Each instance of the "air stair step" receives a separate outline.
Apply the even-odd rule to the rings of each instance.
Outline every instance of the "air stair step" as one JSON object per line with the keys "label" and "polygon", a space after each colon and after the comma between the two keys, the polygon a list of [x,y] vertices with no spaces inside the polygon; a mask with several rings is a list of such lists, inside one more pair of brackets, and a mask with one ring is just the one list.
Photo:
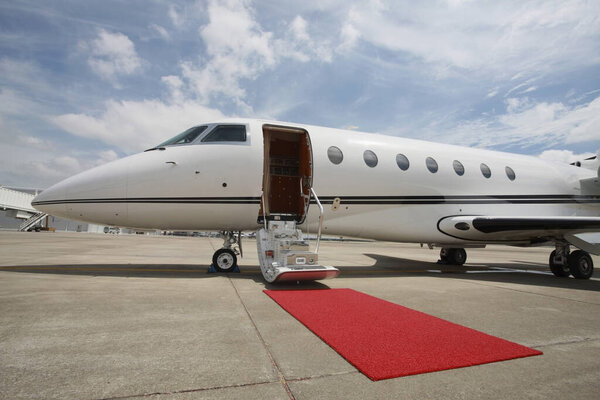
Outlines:
{"label": "air stair step", "polygon": [[339,274],[339,270],[333,267],[318,264],[318,254],[309,250],[308,241],[304,240],[302,231],[297,229],[295,221],[283,221],[269,221],[267,228],[259,230],[257,234],[257,247],[262,274],[268,282],[315,280],[334,278]]}
{"label": "air stair step", "polygon": [[48,214],[42,212],[38,212],[30,217],[21,224],[19,228],[20,231],[26,231],[42,221]]}

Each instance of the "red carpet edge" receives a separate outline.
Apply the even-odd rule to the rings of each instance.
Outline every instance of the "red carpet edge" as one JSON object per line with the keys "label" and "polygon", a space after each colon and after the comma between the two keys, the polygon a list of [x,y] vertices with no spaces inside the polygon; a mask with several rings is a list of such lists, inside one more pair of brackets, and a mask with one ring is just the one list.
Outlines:
{"label": "red carpet edge", "polygon": [[263,290],[267,295],[364,374],[374,381],[398,377],[465,367],[544,354],[539,351],[405,307],[350,289],[327,289],[323,290]]}

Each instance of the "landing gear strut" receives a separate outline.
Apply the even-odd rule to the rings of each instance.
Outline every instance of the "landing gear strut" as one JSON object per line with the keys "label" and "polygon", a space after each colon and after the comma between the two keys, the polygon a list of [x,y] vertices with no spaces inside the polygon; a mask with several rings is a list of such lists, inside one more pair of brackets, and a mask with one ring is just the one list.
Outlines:
{"label": "landing gear strut", "polygon": [[223,247],[214,253],[212,259],[212,264],[216,271],[221,272],[232,272],[237,266],[237,255],[243,256],[241,241],[241,232],[237,232],[237,236],[233,231],[222,231],[221,234],[224,240]]}
{"label": "landing gear strut", "polygon": [[556,243],[556,249],[550,254],[549,263],[549,267],[553,274],[557,277],[568,277],[570,274],[570,269],[568,263],[568,258],[570,250],[568,244],[564,244]]}
{"label": "landing gear strut", "polygon": [[466,262],[467,254],[464,248],[442,248],[440,251],[440,259],[439,263],[449,265],[462,265]]}
{"label": "landing gear strut", "polygon": [[578,250],[569,253],[569,245],[562,243],[556,243],[556,249],[551,254],[549,260],[549,265],[553,274],[558,277],[567,277],[570,275],[577,279],[589,279],[593,273],[593,262],[590,256],[586,251]]}

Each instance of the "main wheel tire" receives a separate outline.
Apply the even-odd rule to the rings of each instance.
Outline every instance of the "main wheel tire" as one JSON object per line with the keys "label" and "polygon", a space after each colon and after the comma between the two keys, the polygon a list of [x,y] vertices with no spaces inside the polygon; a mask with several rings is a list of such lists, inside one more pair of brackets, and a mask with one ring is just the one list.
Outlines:
{"label": "main wheel tire", "polygon": [[444,248],[443,247],[440,251],[440,255],[439,256],[440,258],[437,263],[440,264],[444,264],[444,265],[449,263],[448,260],[448,249]]}
{"label": "main wheel tire", "polygon": [[555,257],[556,252],[554,249],[550,255],[549,262],[549,266],[552,273],[557,277],[567,277],[571,274],[570,269],[568,264],[563,264],[555,263],[554,259]]}
{"label": "main wheel tire", "polygon": [[234,252],[230,249],[223,248],[216,251],[213,256],[212,261],[213,267],[219,272],[232,272],[237,266],[237,258]]}
{"label": "main wheel tire", "polygon": [[462,265],[466,262],[467,256],[465,249],[461,248],[450,248],[452,249],[448,249],[447,256],[447,263],[453,265]]}
{"label": "main wheel tire", "polygon": [[570,254],[568,258],[569,268],[572,275],[577,279],[588,279],[592,276],[594,268],[593,266],[593,262],[590,256],[587,252],[580,250],[576,250]]}

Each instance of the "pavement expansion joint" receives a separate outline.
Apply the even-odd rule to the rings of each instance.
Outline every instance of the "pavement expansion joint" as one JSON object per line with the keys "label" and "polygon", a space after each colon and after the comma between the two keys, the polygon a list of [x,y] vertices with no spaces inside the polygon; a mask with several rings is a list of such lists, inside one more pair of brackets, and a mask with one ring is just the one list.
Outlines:
{"label": "pavement expansion joint", "polygon": [[363,374],[359,371],[355,370],[351,371],[347,371],[318,375],[314,375],[305,377],[293,378],[288,379],[287,382],[299,382],[306,381],[314,379],[319,379],[323,378],[336,377],[346,375],[350,375],[357,374],[361,375]]}
{"label": "pavement expansion joint", "polygon": [[202,388],[190,389],[177,390],[168,392],[157,392],[141,394],[137,394],[120,396],[97,399],[98,400],[122,400],[162,395],[163,396],[168,395],[172,395],[190,393],[218,390],[236,388],[252,387],[257,386],[268,384],[276,383],[278,381],[265,381],[263,382],[249,383],[230,385],[219,386]]}
{"label": "pavement expansion joint", "polygon": [[586,338],[581,338],[573,340],[567,341],[552,342],[544,343],[532,346],[532,347],[536,349],[541,348],[557,346],[584,343],[599,341],[600,341],[600,338],[584,337]]}
{"label": "pavement expansion joint", "polygon": [[278,378],[287,394],[291,400],[295,400],[294,396],[286,381],[285,377],[269,349],[266,343],[246,305],[240,295],[231,277],[227,277],[234,290],[236,295],[244,309],[258,337],[261,342],[266,353]]}

